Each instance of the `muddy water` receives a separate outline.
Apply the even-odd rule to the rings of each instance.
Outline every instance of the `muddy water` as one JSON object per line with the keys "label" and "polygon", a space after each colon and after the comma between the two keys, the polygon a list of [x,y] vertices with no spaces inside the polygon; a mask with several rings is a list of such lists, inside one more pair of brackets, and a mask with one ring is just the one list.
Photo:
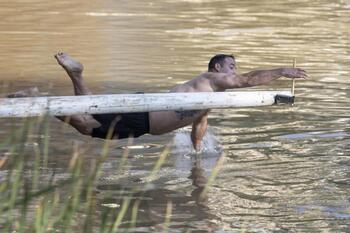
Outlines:
{"label": "muddy water", "polygon": [[[117,205],[130,190],[143,185],[167,143],[176,141],[161,171],[144,192],[132,194],[142,199],[137,226],[132,230],[153,232],[160,229],[168,203],[172,202],[171,232],[199,231],[224,232],[319,232],[347,232],[350,227],[349,175],[350,157],[349,117],[350,87],[349,75],[350,69],[350,0],[324,1],[281,1],[176,0],[156,1],[67,1],[18,0],[14,1],[1,1],[0,44],[0,77],[3,93],[35,85],[46,95],[71,95],[73,91],[64,71],[56,63],[52,55],[58,51],[66,51],[81,61],[85,67],[84,75],[87,83],[94,93],[162,92],[204,71],[211,56],[217,53],[235,53],[240,73],[256,69],[291,66],[293,57],[297,59],[297,65],[307,70],[311,79],[297,82],[296,105],[224,110],[214,110],[209,118],[210,133],[206,138],[205,150],[198,156],[191,154],[188,139],[189,129],[157,137],[147,136],[134,140],[129,148],[126,140],[110,144],[110,155],[103,167],[101,177],[95,191],[98,212],[108,208],[118,212]],[[63,178],[75,143],[86,149],[85,157],[92,161],[101,154],[102,141],[84,137],[60,122],[51,119],[49,168],[46,179],[54,173],[57,179]],[[218,161],[222,165],[216,179],[205,197],[199,195],[203,185]],[[13,122],[1,119],[0,139],[4,140],[11,131]],[[259,89],[282,89],[291,87],[289,81],[279,80]],[[120,170],[121,158],[127,149],[129,158]]]}

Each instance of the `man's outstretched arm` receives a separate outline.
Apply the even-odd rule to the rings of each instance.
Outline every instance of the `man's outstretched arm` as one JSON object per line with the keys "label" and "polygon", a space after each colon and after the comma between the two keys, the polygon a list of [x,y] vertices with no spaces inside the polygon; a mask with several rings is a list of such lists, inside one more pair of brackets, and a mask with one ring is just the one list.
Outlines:
{"label": "man's outstretched arm", "polygon": [[247,87],[252,86],[262,85],[267,83],[273,80],[277,79],[281,77],[294,78],[303,78],[303,79],[307,78],[307,75],[305,71],[301,69],[297,68],[278,68],[280,69],[266,70],[260,70],[254,71],[240,75],[243,77],[241,81],[241,85],[246,85]]}
{"label": "man's outstretched arm", "polygon": [[298,68],[277,68],[279,69],[265,70],[258,70],[243,74],[239,75],[240,74],[226,75],[218,75],[213,81],[215,86],[219,89],[227,89],[236,88],[249,87],[266,84],[273,80],[277,79],[281,77],[294,78],[300,78],[304,79],[307,78],[306,71]]}

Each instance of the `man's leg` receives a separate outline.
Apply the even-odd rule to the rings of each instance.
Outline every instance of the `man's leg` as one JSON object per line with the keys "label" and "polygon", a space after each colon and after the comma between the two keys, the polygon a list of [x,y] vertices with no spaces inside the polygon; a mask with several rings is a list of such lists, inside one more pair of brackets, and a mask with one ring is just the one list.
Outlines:
{"label": "man's leg", "polygon": [[74,87],[74,91],[75,95],[91,95],[92,93],[85,84],[83,80],[82,74],[83,70],[83,66],[80,62],[73,59],[65,53],[60,53],[55,54],[55,57],[57,61],[67,73],[69,77],[70,77]]}
{"label": "man's leg", "polygon": [[[83,81],[82,72],[83,72],[83,68],[82,64],[76,61],[71,58],[66,54],[62,53],[57,53],[55,57],[60,65],[64,68],[73,82],[74,90],[75,95],[87,95],[91,94],[90,90],[86,87]],[[90,115],[74,115],[72,116],[57,116],[55,117],[69,124],[76,129],[81,133],[85,135],[91,135],[93,128],[97,128],[102,125],[97,121]],[[37,97],[41,95],[37,87],[33,87],[25,90],[23,90],[9,94],[6,96],[10,98],[27,97]]]}
{"label": "man's leg", "polygon": [[[82,74],[83,70],[83,65],[79,62],[73,59],[64,53],[59,53],[55,55],[57,61],[65,70],[71,79],[73,84],[74,90],[75,95],[88,95],[93,94],[84,83]],[[76,129],[81,133],[85,135],[91,135],[93,128],[98,128],[101,124],[97,121],[90,115],[84,114],[85,115],[62,116],[57,116],[57,118],[69,124]]]}
{"label": "man's leg", "polygon": [[[100,126],[100,122],[99,124],[95,119],[93,119],[91,115],[74,115],[72,116],[56,116],[56,119],[57,118],[67,123],[68,123],[76,129],[81,133],[85,135],[91,135],[93,127],[94,128],[96,128]],[[33,97],[37,97],[41,96],[41,95],[37,87],[32,87],[27,89],[8,94],[7,97],[10,98]]]}

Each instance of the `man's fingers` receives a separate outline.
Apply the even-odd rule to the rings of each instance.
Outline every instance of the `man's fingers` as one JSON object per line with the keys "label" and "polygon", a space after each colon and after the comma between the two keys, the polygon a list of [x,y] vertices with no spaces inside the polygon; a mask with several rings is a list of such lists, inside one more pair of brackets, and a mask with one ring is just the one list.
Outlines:
{"label": "man's fingers", "polygon": [[308,76],[305,74],[299,74],[297,75],[293,78],[298,78],[307,79]]}
{"label": "man's fingers", "polygon": [[309,77],[306,75],[300,75],[299,78],[306,79]]}
{"label": "man's fingers", "polygon": [[296,75],[300,77],[298,78],[303,78],[304,79],[308,78],[308,76],[305,70],[301,69],[298,69],[298,74]]}
{"label": "man's fingers", "polygon": [[306,79],[307,77],[308,79],[308,76],[306,72],[303,72],[302,75],[302,77]]}
{"label": "man's fingers", "polygon": [[308,77],[308,76],[305,70],[300,68],[289,68],[291,69],[286,69],[286,73],[283,75],[288,78],[295,79],[295,78],[297,79],[301,78],[299,79],[307,79]]}

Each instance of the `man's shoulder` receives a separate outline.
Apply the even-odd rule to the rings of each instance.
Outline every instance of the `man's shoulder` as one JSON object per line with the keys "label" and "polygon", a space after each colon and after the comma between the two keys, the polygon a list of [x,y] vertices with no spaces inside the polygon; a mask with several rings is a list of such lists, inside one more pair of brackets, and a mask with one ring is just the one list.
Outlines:
{"label": "man's shoulder", "polygon": [[226,75],[225,73],[211,72],[205,72],[201,74],[198,76],[205,78],[214,78],[226,76]]}
{"label": "man's shoulder", "polygon": [[218,80],[220,80],[226,77],[228,75],[224,73],[207,72],[204,73],[200,74],[198,77],[198,79],[204,79],[210,82],[211,83],[215,82],[214,83]]}

